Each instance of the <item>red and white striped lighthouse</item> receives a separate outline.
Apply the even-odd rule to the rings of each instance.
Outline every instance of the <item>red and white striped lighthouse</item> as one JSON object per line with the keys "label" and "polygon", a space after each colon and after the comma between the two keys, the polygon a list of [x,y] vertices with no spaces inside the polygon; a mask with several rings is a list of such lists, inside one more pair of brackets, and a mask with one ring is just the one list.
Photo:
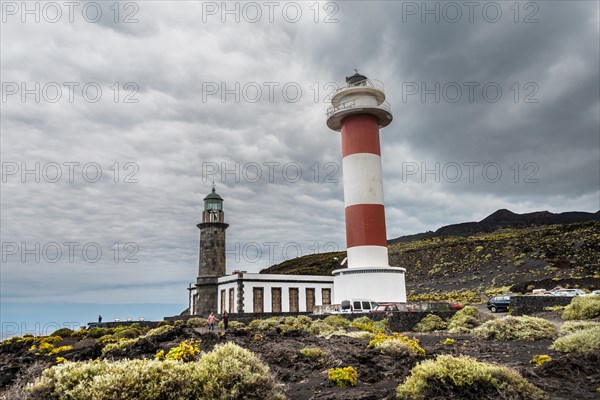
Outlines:
{"label": "red and white striped lighthouse", "polygon": [[356,72],[353,76],[346,78],[347,85],[336,92],[332,99],[332,105],[328,110],[327,124],[329,128],[341,132],[342,142],[343,174],[348,268],[334,271],[334,302],[339,304],[342,300],[365,299],[383,302],[406,302],[406,293],[404,279],[404,268],[389,267],[385,218],[379,128],[389,125],[393,118],[382,86],[371,81],[367,77]]}

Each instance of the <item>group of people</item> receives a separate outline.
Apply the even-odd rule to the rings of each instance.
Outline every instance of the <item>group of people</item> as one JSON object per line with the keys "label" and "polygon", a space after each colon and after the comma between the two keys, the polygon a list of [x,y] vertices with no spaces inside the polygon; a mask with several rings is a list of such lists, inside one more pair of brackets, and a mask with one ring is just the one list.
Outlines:
{"label": "group of people", "polygon": [[[208,317],[209,331],[214,331],[214,327],[216,322],[216,317],[212,311]],[[227,330],[228,326],[229,314],[225,311],[224,310],[222,317],[223,324],[224,326],[224,330]]]}

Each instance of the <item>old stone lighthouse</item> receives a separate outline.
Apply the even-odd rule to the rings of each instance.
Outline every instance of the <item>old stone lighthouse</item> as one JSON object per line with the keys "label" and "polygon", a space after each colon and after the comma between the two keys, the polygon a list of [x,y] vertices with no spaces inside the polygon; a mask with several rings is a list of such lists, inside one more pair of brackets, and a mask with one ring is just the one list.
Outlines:
{"label": "old stone lighthouse", "polygon": [[197,225],[200,230],[200,236],[198,266],[198,274],[196,282],[195,309],[197,314],[206,314],[218,311],[218,278],[226,275],[225,232],[229,225],[224,222],[223,199],[216,193],[213,185],[212,192],[204,198],[204,209],[202,215],[202,222]]}

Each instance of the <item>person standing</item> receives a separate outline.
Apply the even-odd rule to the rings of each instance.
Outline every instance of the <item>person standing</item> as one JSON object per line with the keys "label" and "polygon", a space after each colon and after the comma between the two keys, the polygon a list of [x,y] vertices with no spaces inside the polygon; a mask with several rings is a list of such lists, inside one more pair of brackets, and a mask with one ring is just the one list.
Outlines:
{"label": "person standing", "polygon": [[213,312],[211,312],[208,318],[209,327],[209,331],[214,331],[214,326],[216,318],[215,317]]}
{"label": "person standing", "polygon": [[100,314],[98,317],[98,323],[101,324],[102,322],[102,317]]}
{"label": "person standing", "polygon": [[227,330],[228,326],[229,315],[228,315],[227,311],[224,311],[223,314],[222,318],[224,327],[224,330]]}

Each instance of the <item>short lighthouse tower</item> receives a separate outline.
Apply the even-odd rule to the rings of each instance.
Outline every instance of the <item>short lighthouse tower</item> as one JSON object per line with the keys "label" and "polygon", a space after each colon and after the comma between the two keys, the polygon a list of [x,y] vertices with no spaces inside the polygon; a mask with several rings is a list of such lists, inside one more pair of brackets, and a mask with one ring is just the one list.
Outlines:
{"label": "short lighthouse tower", "polygon": [[199,257],[198,274],[196,284],[195,309],[195,314],[208,314],[211,312],[218,312],[218,278],[222,276],[226,275],[226,252],[225,231],[229,225],[224,223],[223,200],[215,191],[213,186],[212,192],[204,198],[204,210],[202,214],[202,222],[196,226],[200,229]]}
{"label": "short lighthouse tower", "polygon": [[405,275],[405,268],[389,267],[384,203],[379,129],[388,126],[393,118],[382,86],[371,81],[367,77],[357,72],[346,79],[347,85],[339,89],[332,98],[332,104],[327,113],[327,126],[331,129],[341,132],[343,164],[343,174],[348,268],[334,270],[334,303],[339,304],[344,300],[357,299],[366,299],[382,302],[406,302]]}

